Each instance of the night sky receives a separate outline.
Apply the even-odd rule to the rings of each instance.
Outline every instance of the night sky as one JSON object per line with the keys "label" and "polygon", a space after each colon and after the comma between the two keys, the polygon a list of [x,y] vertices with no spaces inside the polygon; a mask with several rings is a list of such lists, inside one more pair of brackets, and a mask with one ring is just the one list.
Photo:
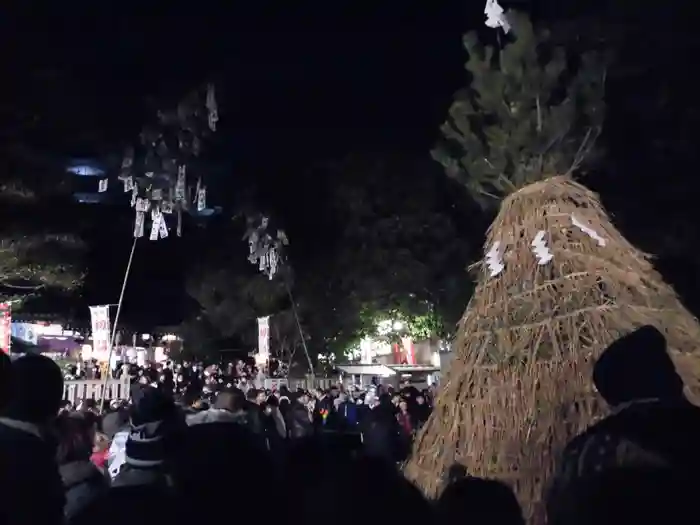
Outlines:
{"label": "night sky", "polygon": [[[142,125],[160,107],[174,104],[188,91],[210,80],[216,81],[220,104],[220,131],[206,149],[219,175],[209,201],[231,211],[243,193],[253,191],[257,203],[278,215],[296,247],[294,265],[313,255],[318,234],[330,235],[314,204],[329,181],[317,181],[313,165],[352,152],[395,152],[428,157],[454,92],[466,84],[461,34],[482,26],[484,2],[345,2],[271,3],[179,2],[164,2],[165,8],[130,8],[123,2],[53,3],[52,11],[9,7],[0,22],[3,55],[0,59],[5,79],[5,104],[16,100],[47,115],[46,133],[37,147],[50,154],[68,158],[102,158],[121,153],[124,142],[134,142]],[[562,27],[576,16],[621,20],[622,26],[636,28],[638,40],[620,44],[608,88],[609,115],[603,140],[607,151],[606,166],[586,181],[602,195],[618,226],[640,247],[659,255],[658,266],[696,312],[699,305],[694,277],[700,269],[693,245],[700,237],[694,206],[698,157],[692,139],[700,108],[687,67],[698,54],[698,38],[680,1],[647,7],[622,0],[615,2],[504,2],[503,6],[525,9]],[[205,229],[192,225],[181,239],[140,243],[125,301],[124,318],[131,323],[176,324],[186,312],[184,279],[200,244],[217,242]],[[81,297],[85,305],[116,302],[131,241],[130,211],[125,198],[124,207],[104,205],[86,212],[81,230],[90,243],[89,274]],[[484,231],[474,231],[474,242],[479,243]],[[246,245],[241,240],[241,257],[245,259]]]}

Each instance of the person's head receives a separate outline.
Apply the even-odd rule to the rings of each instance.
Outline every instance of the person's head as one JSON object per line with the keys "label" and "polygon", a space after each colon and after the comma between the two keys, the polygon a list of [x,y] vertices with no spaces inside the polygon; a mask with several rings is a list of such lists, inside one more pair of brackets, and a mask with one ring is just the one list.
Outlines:
{"label": "person's head", "polygon": [[184,417],[170,396],[157,389],[148,387],[144,391],[133,408],[131,414],[131,428],[126,444],[126,464],[134,468],[157,468],[171,458],[179,434],[185,426]]}
{"label": "person's head", "polygon": [[332,386],[329,393],[331,397],[338,397],[338,396],[340,392],[339,388],[336,386]]}
{"label": "person's head", "polygon": [[231,388],[223,391],[218,395],[214,403],[214,408],[222,410],[226,410],[232,412],[237,412],[244,409],[245,405],[245,397],[239,389],[235,388]]}
{"label": "person's head", "polygon": [[69,399],[64,399],[61,404],[60,412],[68,412],[72,411],[73,407],[72,403]]}
{"label": "person's head", "polygon": [[55,427],[58,443],[56,457],[59,465],[63,465],[69,463],[89,460],[92,453],[95,441],[95,428],[82,414],[78,412],[60,415],[56,420]]}
{"label": "person's head", "polygon": [[400,399],[398,406],[402,413],[403,412],[407,412],[408,408],[408,404],[406,400],[404,399]]}
{"label": "person's head", "polygon": [[253,403],[257,403],[260,391],[254,388],[251,388],[247,390],[245,394],[246,400]]}
{"label": "person's head", "polygon": [[22,421],[40,425],[48,424],[56,417],[61,407],[63,399],[63,378],[61,370],[52,360],[44,356],[36,354],[27,354],[15,360],[12,364],[12,395],[4,411],[8,417]]}
{"label": "person's head", "polygon": [[419,394],[416,398],[415,400],[418,405],[423,405],[425,402],[425,398],[423,395]]}
{"label": "person's head", "polygon": [[310,397],[309,395],[304,392],[302,392],[298,394],[297,398],[297,402],[303,405],[307,405],[309,403]]}
{"label": "person's head", "polygon": [[82,412],[92,412],[97,411],[97,403],[95,399],[90,398],[86,399],[85,399],[81,402],[79,410]]}
{"label": "person's head", "polygon": [[103,452],[108,449],[110,445],[110,441],[109,437],[105,434],[101,432],[98,432],[95,434],[93,450],[95,452]]}
{"label": "person's head", "polygon": [[600,356],[594,366],[593,381],[599,393],[608,404],[613,407],[636,400],[649,399],[680,400],[685,399],[683,392],[684,385],[667,350],[665,336],[652,326],[646,325],[614,341]]}
{"label": "person's head", "polygon": [[401,400],[401,396],[397,395],[395,395],[391,398],[391,402],[394,406],[398,406]]}

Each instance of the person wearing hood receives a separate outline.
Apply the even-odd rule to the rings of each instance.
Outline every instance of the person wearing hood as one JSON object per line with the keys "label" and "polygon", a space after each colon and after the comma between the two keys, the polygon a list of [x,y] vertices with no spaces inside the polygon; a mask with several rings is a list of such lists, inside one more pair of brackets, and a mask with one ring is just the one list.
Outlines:
{"label": "person wearing hood", "polygon": [[[62,523],[64,515],[64,491],[56,460],[56,444],[49,429],[60,409],[63,396],[63,375],[60,368],[49,358],[34,354],[29,354],[16,359],[9,368],[5,360],[0,367],[4,376],[0,378],[0,391],[4,397],[0,417],[0,487],[7,491],[0,508],[0,522],[4,525],[52,525]],[[35,504],[34,500],[37,494],[41,496],[41,504]]]}
{"label": "person wearing hood", "polygon": [[564,450],[546,497],[548,522],[553,525],[566,525],[582,523],[608,523],[623,516],[629,523],[643,523],[656,520],[672,523],[669,512],[677,512],[695,499],[686,490],[696,486],[695,480],[700,469],[700,409],[688,401],[684,394],[684,385],[667,350],[665,337],[656,328],[646,325],[616,340],[599,357],[593,368],[593,382],[603,400],[610,406],[611,414],[572,440]]}

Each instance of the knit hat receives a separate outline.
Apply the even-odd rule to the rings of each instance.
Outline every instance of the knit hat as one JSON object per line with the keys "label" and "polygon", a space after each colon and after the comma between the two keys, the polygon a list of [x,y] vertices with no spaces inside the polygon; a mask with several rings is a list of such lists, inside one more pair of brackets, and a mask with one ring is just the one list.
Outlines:
{"label": "knit hat", "polygon": [[598,358],[593,371],[593,382],[601,395],[609,405],[614,406],[633,401],[645,399],[678,399],[683,397],[683,383],[666,348],[666,338],[653,326],[645,325],[613,342]]}
{"label": "knit hat", "polygon": [[126,454],[125,463],[134,468],[157,468],[167,459],[171,442],[178,429],[179,415],[177,408],[170,398],[155,388],[150,387],[143,390],[142,394],[134,408],[131,417],[131,424],[126,445]]}

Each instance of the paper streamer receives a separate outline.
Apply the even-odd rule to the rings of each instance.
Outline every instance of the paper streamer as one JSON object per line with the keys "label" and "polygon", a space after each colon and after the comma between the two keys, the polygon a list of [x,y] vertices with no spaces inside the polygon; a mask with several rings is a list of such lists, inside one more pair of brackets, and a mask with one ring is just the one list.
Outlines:
{"label": "paper streamer", "polygon": [[145,220],[145,216],[144,212],[139,212],[137,211],[135,216],[134,237],[137,238],[143,237],[144,233]]}
{"label": "paper streamer", "polygon": [[175,187],[175,201],[181,201],[185,200],[186,176],[186,165],[182,165],[178,167],[178,174]]}
{"label": "paper streamer", "polygon": [[601,236],[592,228],[587,226],[577,219],[573,213],[571,216],[572,224],[592,239],[596,241],[598,245],[602,247],[606,246],[606,240]]}
{"label": "paper streamer", "polygon": [[494,277],[501,273],[504,270],[505,266],[502,258],[503,254],[500,250],[501,243],[499,241],[495,241],[490,250],[486,253],[486,264],[489,269],[491,277]]}
{"label": "paper streamer", "polygon": [[207,188],[203,187],[198,190],[197,195],[197,209],[199,212],[203,211],[206,207],[206,189]]}
{"label": "paper streamer", "polygon": [[534,253],[538,263],[538,265],[543,265],[549,263],[553,259],[553,255],[547,246],[545,238],[546,232],[543,230],[539,230],[531,244]]}
{"label": "paper streamer", "polygon": [[502,27],[505,33],[509,32],[511,28],[504,11],[502,7],[498,4],[497,0],[487,0],[484,12],[487,18],[486,17],[485,25],[491,28],[495,28]]}
{"label": "paper streamer", "polygon": [[162,240],[168,237],[168,233],[167,224],[165,218],[162,214],[159,213],[159,236]]}
{"label": "paper streamer", "polygon": [[216,131],[216,124],[219,120],[218,113],[218,109],[215,94],[215,88],[213,84],[209,84],[207,88],[206,102],[206,106],[208,111],[208,124],[211,131],[214,132]]}

